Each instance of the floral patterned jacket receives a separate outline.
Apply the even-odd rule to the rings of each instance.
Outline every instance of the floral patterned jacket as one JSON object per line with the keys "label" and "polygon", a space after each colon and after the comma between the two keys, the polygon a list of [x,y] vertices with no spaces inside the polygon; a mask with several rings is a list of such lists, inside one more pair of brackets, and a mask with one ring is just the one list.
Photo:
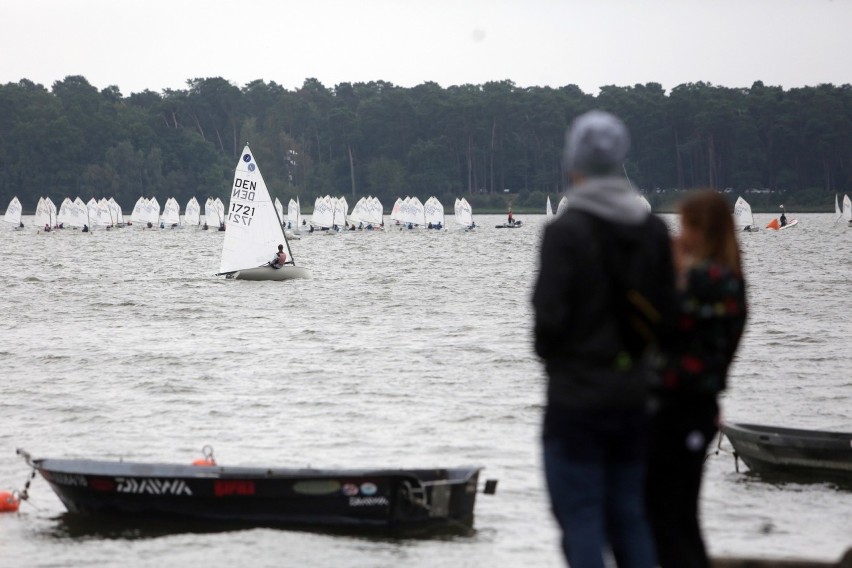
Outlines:
{"label": "floral patterned jacket", "polygon": [[692,266],[685,276],[685,284],[678,294],[677,316],[674,333],[669,343],[661,376],[660,390],[671,395],[709,395],[714,396],[726,388],[727,372],[743,333],[747,314],[745,283],[742,276],[716,263],[704,262]]}

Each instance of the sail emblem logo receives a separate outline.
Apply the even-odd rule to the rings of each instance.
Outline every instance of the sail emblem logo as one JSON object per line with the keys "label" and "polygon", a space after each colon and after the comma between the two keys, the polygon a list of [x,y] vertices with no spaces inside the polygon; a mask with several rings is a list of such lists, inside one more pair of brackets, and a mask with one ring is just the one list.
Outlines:
{"label": "sail emblem logo", "polygon": [[377,491],[377,486],[373,483],[368,482],[361,484],[360,489],[362,494],[366,496],[370,496],[375,495]]}
{"label": "sail emblem logo", "polygon": [[345,496],[357,496],[359,492],[359,489],[357,485],[351,483],[347,483],[342,486],[342,491]]}
{"label": "sail emblem logo", "polygon": [[243,161],[248,162],[252,161],[251,160],[251,155],[247,153],[243,157]]}
{"label": "sail emblem logo", "polygon": [[254,163],[248,165],[248,170],[252,172],[255,171],[256,167]]}

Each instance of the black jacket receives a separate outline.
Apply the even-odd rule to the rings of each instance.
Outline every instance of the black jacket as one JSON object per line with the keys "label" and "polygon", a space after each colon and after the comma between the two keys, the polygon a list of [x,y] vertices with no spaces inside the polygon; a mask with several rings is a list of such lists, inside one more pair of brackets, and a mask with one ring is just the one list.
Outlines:
{"label": "black jacket", "polygon": [[627,312],[623,300],[625,288],[635,290],[655,309],[659,316],[652,326],[654,335],[664,342],[672,323],[674,303],[674,280],[671,251],[667,226],[652,214],[639,223],[627,224],[604,220],[588,212],[569,208],[546,227],[541,247],[540,270],[533,296],[535,315],[535,350],[544,361],[549,380],[548,405],[591,410],[635,407],[645,404],[648,380],[647,362],[640,357],[625,357]]}

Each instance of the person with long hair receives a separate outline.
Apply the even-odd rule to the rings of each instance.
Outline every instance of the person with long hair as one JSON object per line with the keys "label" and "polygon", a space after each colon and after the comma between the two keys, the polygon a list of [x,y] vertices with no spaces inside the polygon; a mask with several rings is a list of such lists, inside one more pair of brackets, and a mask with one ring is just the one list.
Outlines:
{"label": "person with long hair", "polygon": [[718,396],[726,387],[728,370],[743,333],[747,313],[745,284],[730,204],[716,191],[698,191],[685,198],[680,205],[681,231],[673,243],[677,287],[676,324],[665,351],[661,372],[653,389],[647,488],[647,507],[661,568],[696,568],[709,566],[698,518],[698,505],[704,459],[709,444],[718,431],[719,415]]}

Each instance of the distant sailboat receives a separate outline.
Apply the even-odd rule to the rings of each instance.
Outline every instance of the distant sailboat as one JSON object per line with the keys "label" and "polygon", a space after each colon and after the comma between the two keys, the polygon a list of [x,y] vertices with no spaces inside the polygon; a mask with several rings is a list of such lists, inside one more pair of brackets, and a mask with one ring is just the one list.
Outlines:
{"label": "distant sailboat", "polygon": [[[227,229],[224,240],[219,274],[230,278],[248,280],[285,280],[301,278],[311,278],[311,272],[304,267],[296,266],[279,217],[257,164],[248,146],[246,146],[236,167],[227,216]],[[270,263],[280,243],[287,251],[287,264],[275,269]]]}
{"label": "distant sailboat", "polygon": [[164,227],[176,227],[180,225],[180,206],[176,199],[172,197],[167,200],[164,206],[161,218],[161,222]]}
{"label": "distant sailboat", "polygon": [[200,205],[195,197],[193,196],[186,205],[184,216],[184,224],[188,226],[196,226],[200,225]]}
{"label": "distant sailboat", "polygon": [[550,219],[550,218],[554,216],[554,214],[549,196],[547,196],[546,205],[546,218]]}
{"label": "distant sailboat", "polygon": [[455,222],[463,227],[467,231],[473,230],[475,226],[472,216],[472,209],[468,201],[464,197],[460,199],[456,199],[454,206]]}
{"label": "distant sailboat", "polygon": [[848,195],[848,194],[844,195],[842,215],[849,225],[852,226],[852,201]]}
{"label": "distant sailboat", "polygon": [[436,197],[431,196],[424,205],[424,212],[425,226],[435,229],[439,229],[444,227],[444,207]]}
{"label": "distant sailboat", "polygon": [[748,232],[756,232],[760,230],[755,223],[750,205],[741,197],[738,197],[734,206],[734,214],[735,226],[739,229]]}
{"label": "distant sailboat", "polygon": [[21,227],[22,205],[15,195],[10,202],[5,213],[4,222],[12,224],[14,229],[20,229]]}

